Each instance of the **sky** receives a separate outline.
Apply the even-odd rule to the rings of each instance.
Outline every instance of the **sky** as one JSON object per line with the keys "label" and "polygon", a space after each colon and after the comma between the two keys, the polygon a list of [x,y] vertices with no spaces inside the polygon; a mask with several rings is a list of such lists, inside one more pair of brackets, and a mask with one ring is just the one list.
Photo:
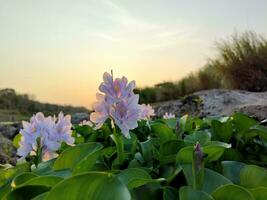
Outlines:
{"label": "sky", "polygon": [[102,79],[102,74],[113,69],[114,75],[120,77],[124,75],[130,80],[136,80],[138,87],[150,86],[163,81],[177,81],[188,74],[197,70],[205,64],[208,58],[216,54],[214,42],[229,38],[232,34],[249,30],[267,36],[267,0],[261,0],[111,0],[0,0],[0,88],[12,88],[21,93],[27,93],[34,96],[39,101],[79,106],[90,108]]}

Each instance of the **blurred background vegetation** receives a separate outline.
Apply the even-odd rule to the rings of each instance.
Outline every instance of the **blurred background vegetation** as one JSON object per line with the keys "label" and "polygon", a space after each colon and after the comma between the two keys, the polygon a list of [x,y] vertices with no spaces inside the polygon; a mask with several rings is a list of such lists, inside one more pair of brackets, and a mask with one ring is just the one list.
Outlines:
{"label": "blurred background vegetation", "polygon": [[239,34],[235,34],[228,40],[217,42],[216,45],[217,54],[214,58],[210,58],[205,65],[198,71],[191,74],[176,82],[165,82],[157,84],[153,87],[137,88],[136,91],[140,96],[141,103],[152,103],[157,102],[177,99],[191,93],[202,90],[213,89],[237,89],[258,92],[267,91],[267,40],[262,36],[250,31]]}
{"label": "blurred background vegetation", "polygon": [[30,116],[38,112],[42,112],[46,115],[52,115],[56,114],[56,115],[61,111],[62,111],[67,114],[81,113],[88,112],[87,108],[81,107],[65,106],[54,104],[45,103],[41,103],[38,101],[34,100],[27,94],[17,94],[15,90],[11,89],[3,89],[1,90],[0,91],[0,122],[3,121],[18,121],[26,119],[28,120]]}

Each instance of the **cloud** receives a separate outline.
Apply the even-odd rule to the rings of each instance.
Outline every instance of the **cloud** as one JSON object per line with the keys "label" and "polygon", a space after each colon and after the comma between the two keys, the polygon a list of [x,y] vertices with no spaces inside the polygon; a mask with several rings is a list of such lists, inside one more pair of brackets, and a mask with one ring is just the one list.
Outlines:
{"label": "cloud", "polygon": [[105,28],[90,30],[88,32],[89,36],[99,39],[104,40],[110,44],[116,44],[116,46],[120,45],[123,47],[130,47],[138,51],[155,50],[182,45],[186,43],[190,43],[201,42],[197,39],[198,27],[191,25],[185,25],[185,23],[166,25],[148,21],[139,17],[135,16],[134,13],[111,0],[106,1],[101,1],[101,5],[105,7],[106,13],[105,13],[98,16],[108,21],[106,23],[112,24],[112,28]]}

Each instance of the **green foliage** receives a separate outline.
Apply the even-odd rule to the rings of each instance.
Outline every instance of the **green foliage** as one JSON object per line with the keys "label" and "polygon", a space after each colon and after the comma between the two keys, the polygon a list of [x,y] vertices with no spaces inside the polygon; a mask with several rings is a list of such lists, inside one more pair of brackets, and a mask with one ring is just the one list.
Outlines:
{"label": "green foliage", "polygon": [[[145,200],[149,199],[162,200],[171,200],[175,199],[186,200],[193,200],[197,199],[210,200],[242,199],[246,200],[261,200],[266,198],[267,188],[267,175],[266,164],[267,142],[266,134],[267,127],[239,112],[229,117],[220,119],[204,119],[187,116],[182,117],[178,123],[179,129],[175,127],[176,121],[159,119],[148,123],[143,121],[139,121],[139,126],[131,132],[131,139],[126,139],[118,132],[112,132],[110,122],[106,123],[101,129],[95,130],[88,126],[73,126],[73,135],[76,140],[76,146],[62,146],[57,158],[41,163],[36,167],[22,161],[15,167],[8,165],[0,165],[0,199],[45,199],[49,200],[72,199],[124,199]],[[196,154],[196,143],[200,144],[202,155]]]}

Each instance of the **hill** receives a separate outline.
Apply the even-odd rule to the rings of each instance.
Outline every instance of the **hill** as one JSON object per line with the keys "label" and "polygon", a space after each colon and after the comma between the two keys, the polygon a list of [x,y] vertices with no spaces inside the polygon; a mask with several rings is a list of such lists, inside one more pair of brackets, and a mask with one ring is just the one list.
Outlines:
{"label": "hill", "polygon": [[31,99],[28,94],[19,94],[13,89],[5,88],[7,89],[4,89],[0,90],[0,121],[19,121],[23,119],[27,119],[33,114],[41,111],[42,112],[46,115],[53,115],[58,113],[62,111],[67,114],[83,113],[87,113],[89,112],[86,108],[82,107],[77,107],[66,105],[62,105],[47,103],[42,103],[38,101]]}

